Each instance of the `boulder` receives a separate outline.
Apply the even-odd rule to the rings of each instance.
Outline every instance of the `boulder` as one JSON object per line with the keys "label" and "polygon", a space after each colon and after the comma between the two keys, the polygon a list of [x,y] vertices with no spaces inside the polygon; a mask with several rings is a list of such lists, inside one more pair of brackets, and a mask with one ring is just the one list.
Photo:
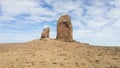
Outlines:
{"label": "boulder", "polygon": [[49,38],[49,36],[50,28],[44,28],[44,29],[41,35],[41,39]]}
{"label": "boulder", "polygon": [[73,41],[73,37],[72,30],[73,32],[72,27],[72,25],[70,20],[70,16],[68,15],[62,15],[59,19],[57,23],[57,35],[56,39],[59,40],[65,41],[68,42]]}

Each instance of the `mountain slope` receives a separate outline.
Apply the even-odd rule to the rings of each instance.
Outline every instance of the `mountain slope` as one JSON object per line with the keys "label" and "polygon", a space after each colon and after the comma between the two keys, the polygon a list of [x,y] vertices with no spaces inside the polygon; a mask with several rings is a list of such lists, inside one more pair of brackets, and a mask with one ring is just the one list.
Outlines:
{"label": "mountain slope", "polygon": [[90,45],[86,43],[72,42],[65,42],[53,40],[36,40],[29,42],[25,43],[11,44],[0,44],[0,68],[120,68],[120,47],[112,47],[94,46]]}

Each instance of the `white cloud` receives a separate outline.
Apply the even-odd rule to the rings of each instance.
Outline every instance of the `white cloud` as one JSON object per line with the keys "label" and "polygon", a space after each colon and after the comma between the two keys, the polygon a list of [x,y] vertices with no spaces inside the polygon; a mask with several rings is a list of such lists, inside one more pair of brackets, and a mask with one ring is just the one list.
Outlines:
{"label": "white cloud", "polygon": [[4,16],[0,16],[1,21],[0,19],[1,22],[14,20],[16,19],[12,17],[7,15],[2,15]]}
{"label": "white cloud", "polygon": [[56,14],[57,13],[49,9],[41,7],[37,7],[39,8],[34,8],[30,10],[32,11],[29,11],[32,16],[45,16],[43,15],[48,16],[55,16]]}
{"label": "white cloud", "polygon": [[[29,0],[20,0],[22,1],[16,0],[10,0],[12,1],[6,0],[1,0],[2,12],[3,16],[0,17],[3,21],[8,21],[15,20],[15,18],[13,18],[23,14],[27,14],[30,16],[24,19],[27,20],[36,21],[36,23],[42,21],[40,22],[45,21],[50,21],[53,19],[50,19],[56,15],[56,13],[55,12],[49,9],[45,8],[44,9],[41,5],[40,7],[40,3],[35,2],[37,1]],[[43,17],[43,16],[47,16],[48,17]]]}
{"label": "white cloud", "polygon": [[93,32],[95,31],[88,29],[77,29],[79,30],[74,30],[73,36],[75,36],[73,37],[77,39],[84,38],[89,38],[93,37]]}
{"label": "white cloud", "polygon": [[80,39],[81,42],[85,42],[95,45],[103,45],[114,46],[114,45],[118,46],[120,44],[118,42],[120,38],[119,34],[120,36],[120,31],[119,30],[115,30],[114,28],[109,27],[105,27],[101,30],[102,29],[95,29],[97,30],[93,29],[83,29],[85,30],[82,29],[74,30],[74,38],[77,38],[75,39],[79,41]]}
{"label": "white cloud", "polygon": [[120,7],[117,7],[112,9],[108,12],[107,13],[107,17],[111,19],[119,19],[120,18],[120,14],[119,10],[120,12]]}
{"label": "white cloud", "polygon": [[1,0],[2,10],[4,15],[14,16],[18,15],[29,12],[31,9],[38,6],[37,3],[33,2],[35,1],[29,0],[20,0],[22,1],[16,0],[10,0],[12,1],[8,0]]}
{"label": "white cloud", "polygon": [[120,19],[117,19],[119,20],[115,20],[117,21],[113,24],[114,28],[118,29],[118,30],[120,34],[119,28],[120,30]]}
{"label": "white cloud", "polygon": [[16,29],[10,30],[12,29],[7,29],[6,31],[2,31],[0,30],[1,31],[0,34],[0,38],[3,38],[1,39],[0,39],[0,43],[13,43],[24,42],[31,41],[35,39],[40,39],[40,33],[42,32],[41,28],[38,28],[35,30],[30,29],[30,31],[26,31],[24,28],[24,31],[19,31],[17,30],[16,32]]}
{"label": "white cloud", "polygon": [[120,7],[120,0],[110,0],[109,3],[116,6],[116,7]]}
{"label": "white cloud", "polygon": [[[0,32],[0,37],[5,39],[0,41],[4,42],[5,40],[6,42],[10,39],[7,37],[11,37],[13,41],[9,41],[9,42],[20,41],[26,41],[32,39],[38,38],[40,34],[37,32],[41,32],[43,27],[49,26],[51,29],[51,37],[54,38],[56,37],[56,27],[55,29],[56,23],[57,21],[61,14],[69,14],[71,17],[72,22],[74,30],[74,39],[76,40],[90,42],[95,44],[98,43],[104,43],[106,44],[112,41],[115,43],[113,44],[118,43],[113,40],[117,39],[120,39],[120,30],[119,32],[120,26],[120,2],[119,2],[120,0],[105,0],[107,1],[99,0],[90,0],[90,5],[86,2],[84,2],[88,0],[45,0],[44,2],[40,0],[0,0],[0,4],[2,8],[2,12],[0,14],[2,14],[0,17],[0,26],[3,26],[1,27],[0,27],[4,33]],[[24,28],[22,33],[18,32],[18,34],[13,34],[19,30],[16,29],[21,29]],[[38,27],[42,29],[38,29],[35,31],[30,31],[35,29],[32,28]],[[29,27],[30,28],[27,32],[23,31]],[[46,23],[51,22],[48,24],[44,24],[46,21]],[[10,24],[12,23],[17,23],[15,24]],[[30,32],[35,32],[33,33],[28,33]],[[15,39],[17,38],[18,40],[16,41]],[[6,33],[7,31],[7,34],[3,34]],[[7,22],[6,23],[6,24],[3,23]],[[13,29],[8,29],[11,28]],[[27,28],[25,28],[26,26]],[[11,33],[12,31],[13,33]],[[112,40],[110,40],[111,38]],[[120,44],[119,42],[118,44]],[[7,28],[8,27],[10,28]],[[7,29],[4,29],[5,28]],[[24,37],[26,38],[23,38]],[[83,40],[84,39],[86,40]],[[90,40],[87,40],[88,39]],[[106,41],[107,40],[109,41]]]}
{"label": "white cloud", "polygon": [[86,7],[87,11],[87,14],[89,14],[93,16],[100,16],[104,14],[107,10],[106,8],[100,7],[96,7],[92,6],[94,7]]}
{"label": "white cloud", "polygon": [[52,4],[53,9],[57,12],[60,13],[66,13],[72,10],[77,9],[80,5],[80,3],[78,3],[75,1],[69,0],[71,1],[67,0],[62,1],[64,0],[55,0]]}
{"label": "white cloud", "polygon": [[97,28],[102,27],[107,24],[110,23],[110,20],[106,19],[103,17],[93,17],[92,19],[88,18],[90,19],[86,19],[86,18],[82,20],[85,20],[86,24],[90,27]]}

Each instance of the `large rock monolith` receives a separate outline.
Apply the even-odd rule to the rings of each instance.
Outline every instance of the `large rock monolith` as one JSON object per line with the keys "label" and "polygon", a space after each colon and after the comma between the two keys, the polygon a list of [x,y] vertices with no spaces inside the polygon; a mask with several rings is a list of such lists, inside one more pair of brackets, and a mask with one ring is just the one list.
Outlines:
{"label": "large rock monolith", "polygon": [[68,42],[73,41],[72,27],[71,21],[70,20],[70,16],[68,15],[62,15],[59,19],[57,23],[57,35],[56,39],[59,40],[60,40]]}
{"label": "large rock monolith", "polygon": [[41,35],[41,39],[45,39],[50,37],[49,36],[50,28],[44,28],[44,29]]}

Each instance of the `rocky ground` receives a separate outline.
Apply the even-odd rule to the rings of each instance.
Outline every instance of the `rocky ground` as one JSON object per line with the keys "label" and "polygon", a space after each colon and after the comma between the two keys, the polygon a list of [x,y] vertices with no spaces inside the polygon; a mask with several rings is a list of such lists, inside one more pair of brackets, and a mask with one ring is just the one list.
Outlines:
{"label": "rocky ground", "polygon": [[46,40],[42,41],[38,40],[36,40],[29,42],[25,43],[9,44],[0,44],[0,68],[120,68],[120,47],[111,47],[95,46],[84,43],[72,42],[64,42],[53,40]]}

